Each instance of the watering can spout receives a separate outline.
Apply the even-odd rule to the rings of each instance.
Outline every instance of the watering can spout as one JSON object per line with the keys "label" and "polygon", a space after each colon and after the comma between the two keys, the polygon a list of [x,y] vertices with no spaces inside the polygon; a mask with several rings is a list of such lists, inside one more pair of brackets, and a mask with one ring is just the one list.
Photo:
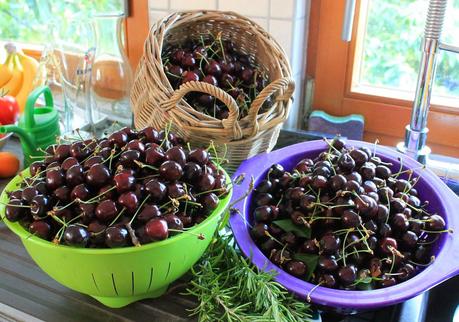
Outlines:
{"label": "watering can spout", "polygon": [[22,145],[25,145],[31,151],[35,151],[37,147],[31,135],[22,128],[15,125],[3,125],[5,126],[0,126],[0,134],[13,133],[14,133],[19,136]]}

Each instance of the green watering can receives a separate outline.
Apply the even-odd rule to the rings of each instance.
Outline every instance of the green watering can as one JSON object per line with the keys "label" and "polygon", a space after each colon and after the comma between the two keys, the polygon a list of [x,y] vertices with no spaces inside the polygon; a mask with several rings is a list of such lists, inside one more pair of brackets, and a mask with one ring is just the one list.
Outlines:
{"label": "green watering can", "polygon": [[[26,167],[36,160],[45,155],[44,150],[49,146],[55,144],[58,136],[60,136],[59,121],[59,115],[53,104],[53,97],[50,89],[46,86],[40,86],[31,92],[27,100],[24,112],[21,116],[17,125],[8,125],[0,126],[0,134],[12,132],[18,135],[20,139],[24,155],[24,166]],[[46,102],[44,107],[35,107],[36,100],[43,94]]]}

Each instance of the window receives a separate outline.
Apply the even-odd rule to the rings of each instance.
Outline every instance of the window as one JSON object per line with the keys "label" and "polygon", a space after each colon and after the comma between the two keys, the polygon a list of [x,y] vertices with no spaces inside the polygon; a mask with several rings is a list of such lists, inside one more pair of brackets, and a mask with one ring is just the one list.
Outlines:
{"label": "window", "polygon": [[[421,52],[420,43],[423,33],[428,2],[424,0],[357,0],[356,15],[353,28],[352,42],[348,43],[341,40],[341,32],[345,1],[321,0],[311,2],[310,32],[308,46],[308,59],[307,74],[315,79],[313,108],[324,110],[332,115],[362,114],[366,119],[364,140],[373,141],[377,138],[384,144],[394,145],[403,139],[405,126],[409,123]],[[437,72],[428,124],[429,129],[428,144],[435,153],[459,156],[459,144],[456,133],[459,129],[459,55],[441,51],[437,67]],[[459,0],[453,0],[449,2],[442,40],[450,44],[459,45],[459,23],[454,19],[459,11]]]}
{"label": "window", "polygon": [[[68,19],[76,14],[90,16],[96,13],[116,13],[123,12],[128,14],[126,25],[126,38],[128,55],[132,65],[135,67],[143,51],[143,43],[148,34],[148,0],[95,0],[68,0],[64,1],[46,0],[37,0],[33,1],[23,0],[12,1],[6,0],[0,0],[0,43],[10,41],[21,43],[21,46],[25,52],[38,58],[43,44],[49,42],[53,34],[48,30],[50,22]],[[0,50],[0,61],[4,61],[3,45]]]}
{"label": "window", "polygon": [[[371,93],[372,89],[376,94],[378,89],[383,89],[388,94],[390,90],[393,97],[406,98],[412,98],[416,85],[420,56],[421,37],[424,28],[428,2],[424,0],[386,0],[384,1],[369,1],[366,7],[361,7],[361,28],[363,33],[361,50],[355,54],[356,65],[360,65],[353,78],[353,91],[358,92]],[[459,55],[452,53],[440,51],[438,62],[432,102],[441,101],[441,97],[446,98],[459,98]],[[454,19],[459,13],[459,0],[450,1],[445,21],[441,40],[451,44],[459,44],[459,23]],[[451,99],[451,103],[459,107],[458,101]]]}

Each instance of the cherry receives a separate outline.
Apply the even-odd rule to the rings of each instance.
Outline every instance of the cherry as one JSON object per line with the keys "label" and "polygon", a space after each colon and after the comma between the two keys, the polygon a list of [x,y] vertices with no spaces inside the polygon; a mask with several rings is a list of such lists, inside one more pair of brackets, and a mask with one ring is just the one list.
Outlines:
{"label": "cherry", "polygon": [[165,156],[166,160],[174,161],[181,165],[182,167],[185,166],[186,160],[186,156],[185,152],[183,148],[179,146],[175,146],[173,147],[172,147],[166,151]]}
{"label": "cherry", "polygon": [[127,143],[129,138],[125,131],[120,130],[111,134],[108,138],[108,139],[113,146],[116,146],[120,148],[125,146]]}
{"label": "cherry", "polygon": [[190,81],[199,81],[200,79],[199,74],[192,71],[184,71],[184,73],[182,75],[182,84],[186,83]]}
{"label": "cherry", "polygon": [[255,208],[253,215],[256,221],[259,222],[269,222],[271,221],[273,216],[272,209],[270,206],[265,206],[262,206]]}
{"label": "cherry", "polygon": [[118,215],[118,210],[115,202],[111,200],[103,200],[97,205],[95,210],[95,214],[100,221],[105,222],[109,222],[116,218],[117,213]]}
{"label": "cherry", "polygon": [[338,278],[341,282],[343,285],[347,285],[351,284],[355,281],[357,277],[356,270],[355,266],[351,265],[346,265],[348,266],[342,266],[338,271]]}
{"label": "cherry", "polygon": [[193,182],[199,179],[203,171],[201,166],[198,164],[194,162],[191,161],[186,163],[183,169],[184,174],[183,177],[187,182]]}
{"label": "cherry", "polygon": [[379,178],[386,180],[390,178],[392,174],[392,171],[386,166],[382,165],[378,165],[375,170],[375,175]]}
{"label": "cherry", "polygon": [[232,75],[225,72],[225,73],[222,74],[221,79],[221,85],[226,88],[230,88],[234,87],[235,83],[235,79],[234,78]]}
{"label": "cherry", "polygon": [[415,270],[413,266],[411,264],[407,263],[405,264],[397,270],[397,272],[396,279],[401,282],[405,281],[409,279],[415,274]]}
{"label": "cherry", "polygon": [[273,164],[270,168],[268,172],[268,179],[271,178],[280,178],[284,175],[285,171],[282,165],[278,164]]}
{"label": "cherry", "polygon": [[105,243],[107,247],[113,248],[122,247],[128,245],[129,241],[129,234],[126,228],[125,228],[118,226],[110,226],[112,227],[108,227],[105,231]]}
{"label": "cherry", "polygon": [[363,180],[372,180],[375,176],[375,168],[374,164],[367,162],[365,164],[361,166],[360,170],[360,174],[361,174]]}
{"label": "cherry", "polygon": [[210,84],[214,86],[218,86],[218,82],[216,78],[212,75],[208,75],[204,77],[202,81]]}
{"label": "cherry", "polygon": [[72,143],[70,147],[70,155],[80,161],[86,158],[90,154],[90,150],[86,147],[84,143],[80,141],[78,141],[73,143]]}
{"label": "cherry", "polygon": [[394,277],[387,275],[383,275],[381,280],[379,281],[379,285],[382,289],[383,288],[395,285],[396,283],[396,281]]}
{"label": "cherry", "polygon": [[67,182],[68,186],[73,187],[84,182],[83,168],[79,164],[75,164],[68,169],[65,176],[66,184]]}
{"label": "cherry", "polygon": [[345,185],[346,185],[347,181],[346,177],[340,174],[338,174],[333,176],[329,179],[331,180],[330,187],[333,191],[336,191],[344,189]]}
{"label": "cherry", "polygon": [[331,274],[322,274],[318,275],[318,284],[320,284],[322,286],[330,288],[335,288],[337,284],[335,277]]}
{"label": "cherry", "polygon": [[38,220],[31,223],[29,227],[29,231],[34,235],[46,240],[49,240],[50,237],[51,227],[47,222],[42,220]]}
{"label": "cherry", "polygon": [[383,238],[380,243],[380,248],[383,253],[392,255],[393,251],[396,250],[397,250],[397,242],[395,239],[388,237],[384,238]]}
{"label": "cherry", "polygon": [[413,249],[416,245],[418,241],[418,237],[416,233],[412,231],[407,231],[401,236],[403,246],[408,249]]}
{"label": "cherry", "polygon": [[8,220],[12,222],[15,222],[23,218],[26,214],[26,208],[20,207],[25,205],[23,203],[21,200],[17,199],[10,199],[9,203],[5,208],[5,215]]}
{"label": "cherry", "polygon": [[53,169],[46,172],[46,185],[49,190],[54,190],[60,186],[64,184],[65,180],[64,172],[60,169]]}
{"label": "cherry", "polygon": [[152,146],[146,149],[145,154],[145,163],[149,165],[156,166],[162,163],[165,159],[165,154],[163,150],[159,145],[155,144],[152,145]]}
{"label": "cherry", "polygon": [[[30,202],[34,199],[32,198],[41,193],[33,186],[28,186],[23,189],[21,193],[20,191],[21,198],[26,204],[30,204]],[[14,195],[10,198],[14,199]]]}
{"label": "cherry", "polygon": [[188,161],[191,161],[197,163],[197,164],[202,166],[207,164],[209,162],[210,158],[209,152],[205,149],[201,148],[198,148],[191,150],[188,155]]}
{"label": "cherry", "polygon": [[154,218],[160,217],[161,216],[161,212],[158,206],[153,204],[146,204],[138,215],[137,218],[140,222],[145,223]]}
{"label": "cherry", "polygon": [[177,49],[177,50],[173,52],[172,56],[171,56],[173,61],[178,64],[182,62],[182,60],[185,55],[185,51],[182,49]]}
{"label": "cherry", "polygon": [[68,144],[59,144],[55,149],[54,155],[56,159],[62,162],[64,160],[70,156],[70,145]]}
{"label": "cherry", "polygon": [[90,236],[89,232],[83,227],[82,227],[78,225],[70,225],[65,229],[64,234],[64,240],[67,245],[77,247],[85,247],[88,243]]}
{"label": "cherry", "polygon": [[195,66],[196,64],[196,60],[192,53],[185,53],[182,58],[181,61],[182,66],[186,68],[191,68]]}
{"label": "cherry", "polygon": [[36,195],[32,200],[30,204],[31,208],[30,209],[30,213],[35,217],[44,217],[50,209],[51,208],[50,203],[50,201],[48,197],[44,195]]}
{"label": "cherry", "polygon": [[441,231],[445,229],[446,225],[445,221],[444,220],[441,216],[435,214],[431,216],[430,217],[425,223],[425,229],[429,231]]}
{"label": "cherry", "polygon": [[147,193],[149,193],[153,200],[158,202],[164,199],[166,195],[167,191],[167,187],[161,182],[156,179],[152,179],[145,184],[145,189]]}
{"label": "cherry", "polygon": [[138,199],[135,193],[131,191],[129,191],[121,194],[118,198],[118,203],[120,206],[125,207],[129,214],[130,213],[134,213],[136,210],[138,206]]}
{"label": "cherry", "polygon": [[[234,71],[235,67],[233,62],[229,61],[222,61],[221,63],[220,61],[220,66],[223,72],[228,74],[232,74]],[[223,75],[222,76],[223,78]]]}
{"label": "cherry", "polygon": [[264,223],[258,223],[254,225],[251,230],[251,234],[254,239],[257,240],[263,239],[267,237],[268,230],[268,226]]}
{"label": "cherry", "polygon": [[208,74],[218,77],[221,75],[222,70],[220,64],[215,60],[210,60],[208,64],[206,65],[204,69],[206,74]]}
{"label": "cherry", "polygon": [[182,197],[186,194],[186,192],[183,185],[177,182],[172,182],[167,185],[167,189],[169,197],[175,199]]}
{"label": "cherry", "polygon": [[[70,197],[71,189],[68,187],[64,185],[63,185],[54,190],[53,195],[60,201],[64,203],[66,203],[70,201]],[[37,193],[38,195],[38,190]]]}
{"label": "cherry", "polygon": [[318,260],[318,264],[317,264],[319,269],[325,272],[334,272],[338,270],[339,266],[334,256],[331,256],[321,255]]}
{"label": "cherry", "polygon": [[285,249],[281,250],[274,249],[272,250],[271,251],[269,257],[271,261],[272,262],[277,265],[280,266],[287,262],[291,260],[291,255],[289,251]]}
{"label": "cherry", "polygon": [[340,242],[340,238],[333,235],[331,235],[327,234],[322,237],[319,242],[319,246],[321,250],[322,250],[324,254],[332,254],[336,252],[338,250]]}
{"label": "cherry", "polygon": [[46,166],[45,166],[44,162],[40,161],[35,161],[29,166],[31,176],[33,177],[45,170]]}
{"label": "cherry", "polygon": [[103,162],[104,160],[102,157],[97,155],[98,156],[93,156],[86,160],[83,164],[83,169],[86,170],[90,169],[93,165],[99,164]]}
{"label": "cherry", "polygon": [[196,186],[198,187],[200,191],[209,191],[215,188],[215,178],[213,175],[206,173],[204,173],[198,178]]}
{"label": "cherry", "polygon": [[256,195],[254,199],[255,199],[255,203],[257,206],[261,206],[270,204],[273,199],[273,197],[271,194],[267,193],[260,193]]}
{"label": "cherry", "polygon": [[345,210],[341,216],[341,220],[342,224],[345,228],[355,228],[359,227],[362,223],[361,216],[352,210]]}
{"label": "cherry", "polygon": [[245,84],[252,84],[254,81],[254,73],[253,69],[249,68],[247,68],[243,70],[242,69],[240,78],[242,79]]}
{"label": "cherry", "polygon": [[147,236],[154,240],[163,240],[168,238],[169,234],[167,221],[163,219],[155,218],[148,221],[145,225],[145,232]]}
{"label": "cherry", "polygon": [[65,172],[67,172],[70,168],[71,167],[75,165],[78,165],[79,163],[77,159],[73,157],[68,157],[63,161],[61,165],[61,169]]}
{"label": "cherry", "polygon": [[219,198],[213,193],[209,193],[202,196],[201,195],[200,201],[205,211],[207,211],[209,214],[212,210],[216,209],[219,203]]}
{"label": "cherry", "polygon": [[92,203],[89,204],[81,203],[77,206],[80,208],[82,217],[81,217],[83,222],[85,223],[89,223],[90,222],[94,219],[95,215],[95,211],[96,205]]}
{"label": "cherry", "polygon": [[147,127],[142,130],[138,132],[138,137],[143,139],[147,142],[152,143],[158,143],[160,142],[159,137],[159,133],[154,128],[150,127]]}
{"label": "cherry", "polygon": [[357,167],[359,167],[361,166],[368,161],[368,156],[364,151],[355,149],[349,152],[349,154],[353,159],[354,160]]}
{"label": "cherry", "polygon": [[291,260],[293,261],[289,261],[285,266],[285,270],[290,274],[299,277],[305,275],[307,271],[307,267],[306,266],[303,262],[295,260]]}
{"label": "cherry", "polygon": [[83,200],[81,201],[86,201],[90,198],[91,194],[88,188],[85,184],[79,184],[72,188],[70,195],[70,200],[72,201],[76,199]]}
{"label": "cherry", "polygon": [[391,219],[392,224],[392,228],[398,232],[405,232],[409,227],[409,223],[405,215],[401,213],[397,213],[393,215]]}
{"label": "cherry", "polygon": [[104,231],[106,230],[107,226],[98,222],[99,221],[93,221],[88,224],[88,228],[87,229],[90,234],[90,241],[96,245],[100,245],[104,244],[104,240],[105,236],[104,235]]}
{"label": "cherry", "polygon": [[[166,214],[163,219],[167,222],[168,229],[179,230],[183,230],[184,227],[183,223],[179,217],[173,214]],[[173,235],[177,233],[178,232],[172,232],[171,235]]]}
{"label": "cherry", "polygon": [[354,168],[356,165],[356,164],[354,160],[349,153],[345,153],[341,155],[338,161],[338,165],[340,168],[341,169],[347,172],[351,172]]}
{"label": "cherry", "polygon": [[101,164],[95,164],[91,166],[86,175],[86,183],[89,185],[96,187],[100,187],[107,183],[111,177],[110,171],[109,170],[105,165]]}
{"label": "cherry", "polygon": [[120,172],[113,177],[113,180],[116,186],[117,191],[120,193],[131,190],[135,187],[135,181],[136,183],[135,177],[131,174],[127,172]]}
{"label": "cherry", "polygon": [[159,169],[159,173],[162,178],[169,181],[179,180],[182,176],[183,174],[183,170],[180,164],[174,161],[169,160],[162,163]]}
{"label": "cherry", "polygon": [[328,184],[328,183],[327,179],[323,176],[322,175],[318,175],[314,177],[313,178],[312,187],[316,189],[323,189],[327,188]]}
{"label": "cherry", "polygon": [[119,159],[119,163],[124,167],[129,168],[137,168],[138,166],[139,165],[135,162],[140,162],[141,160],[141,154],[142,153],[137,150],[127,150],[123,152],[122,152]]}

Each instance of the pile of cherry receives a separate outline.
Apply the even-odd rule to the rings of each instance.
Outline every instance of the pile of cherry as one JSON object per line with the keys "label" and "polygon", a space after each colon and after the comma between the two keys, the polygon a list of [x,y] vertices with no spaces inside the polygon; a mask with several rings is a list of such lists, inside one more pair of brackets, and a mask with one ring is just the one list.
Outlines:
{"label": "pile of cherry", "polygon": [[441,233],[449,232],[441,215],[428,213],[428,201],[420,200],[416,187],[419,177],[414,177],[414,172],[385,163],[368,148],[346,147],[342,138],[336,138],[329,144],[329,148],[314,159],[303,158],[289,173],[279,164],[272,165],[265,178],[256,186],[252,201],[253,226],[251,234],[256,243],[271,261],[293,275],[325,287],[349,290],[381,288],[391,286],[409,279],[434,260],[433,248]]}
{"label": "pile of cherry", "polygon": [[199,148],[190,150],[182,139],[168,131],[146,128],[137,132],[129,128],[125,128],[102,139],[92,139],[47,147],[45,161],[37,161],[30,165],[30,177],[24,179],[20,189],[10,192],[5,214],[8,221],[19,221],[31,234],[50,241],[80,247],[120,247],[144,244],[165,239],[174,234],[185,232],[190,227],[203,221],[219,204],[219,198],[227,193],[225,174],[212,161],[207,149]]}
{"label": "pile of cherry", "polygon": [[[222,40],[220,35],[215,37],[210,34],[197,39],[187,41],[182,47],[171,46],[164,49],[162,57],[165,72],[173,88],[178,89],[181,84],[191,81],[202,81],[213,85],[222,89],[235,99],[240,109],[240,118],[245,117],[248,113],[251,104],[258,94],[266,85],[268,77],[249,56],[237,51],[233,42]],[[218,119],[226,119],[229,114],[228,108],[213,96],[203,93],[191,93],[186,96],[187,102],[198,111]],[[259,112],[266,112],[271,105],[272,100],[268,99]]]}

